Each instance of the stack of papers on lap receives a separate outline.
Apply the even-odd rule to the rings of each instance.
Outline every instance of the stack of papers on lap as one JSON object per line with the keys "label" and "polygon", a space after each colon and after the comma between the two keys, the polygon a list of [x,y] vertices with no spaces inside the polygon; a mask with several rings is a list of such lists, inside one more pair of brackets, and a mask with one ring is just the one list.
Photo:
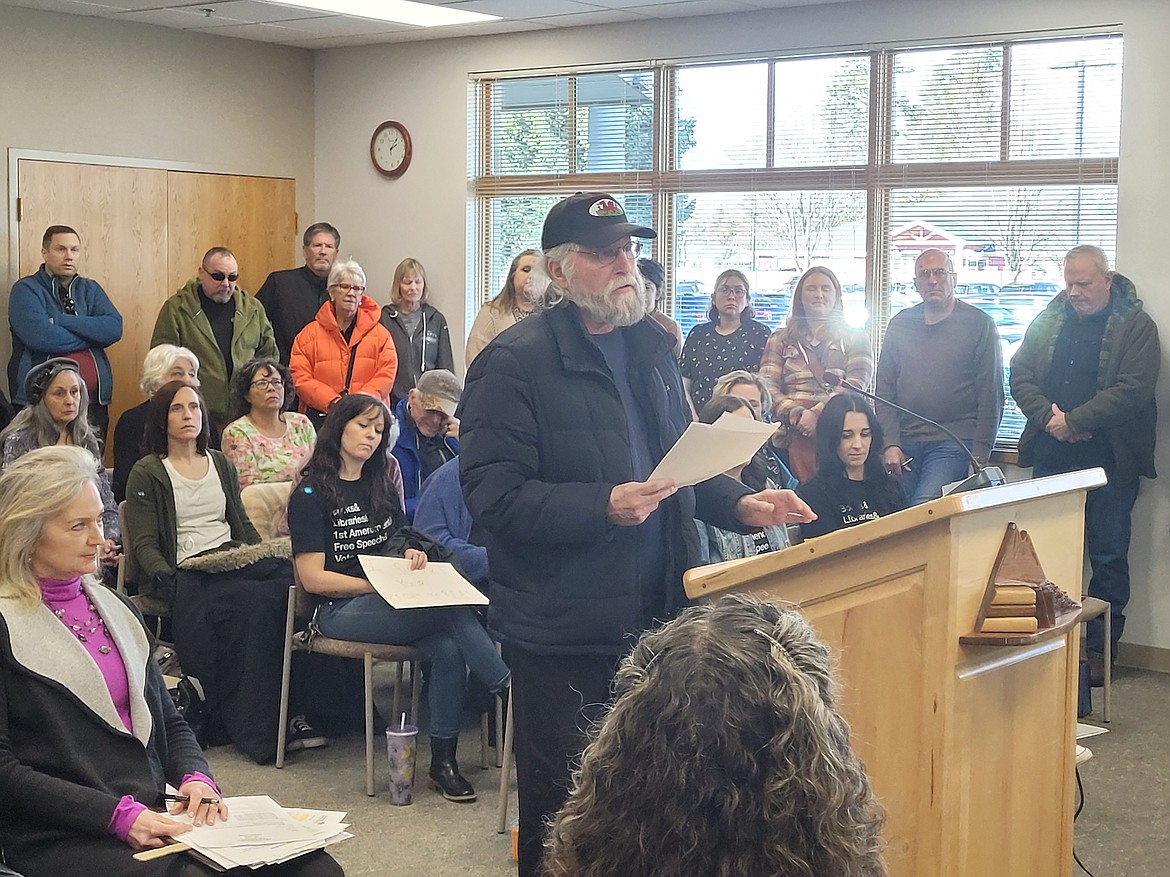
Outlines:
{"label": "stack of papers on lap", "polygon": [[[255,869],[268,865],[281,863],[353,836],[349,834],[344,812],[283,808],[268,796],[242,796],[225,798],[230,814],[228,820],[197,827],[179,836],[179,840],[206,859],[225,869],[244,867]],[[186,815],[177,818],[183,821],[191,821]]]}

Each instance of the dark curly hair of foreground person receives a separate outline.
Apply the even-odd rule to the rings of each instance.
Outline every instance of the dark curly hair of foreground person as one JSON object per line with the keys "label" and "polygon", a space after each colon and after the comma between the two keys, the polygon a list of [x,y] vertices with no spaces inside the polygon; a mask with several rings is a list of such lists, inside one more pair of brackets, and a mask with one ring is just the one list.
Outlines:
{"label": "dark curly hair of foreground person", "polygon": [[837,710],[837,686],[831,674],[829,651],[798,612],[731,595],[709,604],[689,608],[664,627],[645,634],[617,671],[615,702],[595,729],[574,777],[572,793],[551,828],[544,867],[552,877],[664,877],[884,877],[886,870],[881,857],[883,813],[873,797],[864,768],[850,747],[848,726]]}

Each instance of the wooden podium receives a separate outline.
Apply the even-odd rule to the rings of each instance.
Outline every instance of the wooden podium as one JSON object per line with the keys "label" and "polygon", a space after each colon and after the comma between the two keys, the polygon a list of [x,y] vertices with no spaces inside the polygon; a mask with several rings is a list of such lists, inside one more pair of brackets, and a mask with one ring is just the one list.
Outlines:
{"label": "wooden podium", "polygon": [[1016,483],[941,499],[769,555],[693,569],[686,576],[687,593],[693,598],[736,592],[798,605],[833,651],[852,740],[887,811],[886,857],[891,877],[1067,877],[1072,868],[1075,739],[1079,625],[1039,634],[1026,645],[962,645],[959,638],[971,632],[1009,521],[1028,531],[1047,576],[1079,603],[1082,581],[1085,491],[1105,483],[1104,472],[1094,469]]}

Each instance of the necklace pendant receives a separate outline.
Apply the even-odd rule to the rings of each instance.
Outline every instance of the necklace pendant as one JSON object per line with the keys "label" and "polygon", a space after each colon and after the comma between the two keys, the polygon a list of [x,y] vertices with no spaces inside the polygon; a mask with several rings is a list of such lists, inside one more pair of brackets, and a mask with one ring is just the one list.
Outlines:
{"label": "necklace pendant", "polygon": [[101,645],[98,649],[99,653],[103,655],[109,654],[111,651],[111,647],[108,645]]}
{"label": "necklace pendant", "polygon": [[71,625],[71,629],[75,632],[80,632],[82,628],[80,624],[74,623],[76,624]]}
{"label": "necklace pendant", "polygon": [[55,616],[60,619],[65,613],[65,609],[61,608],[54,611]]}
{"label": "necklace pendant", "polygon": [[83,633],[78,632],[77,635],[78,639],[82,642],[87,642],[87,638],[84,633]]}

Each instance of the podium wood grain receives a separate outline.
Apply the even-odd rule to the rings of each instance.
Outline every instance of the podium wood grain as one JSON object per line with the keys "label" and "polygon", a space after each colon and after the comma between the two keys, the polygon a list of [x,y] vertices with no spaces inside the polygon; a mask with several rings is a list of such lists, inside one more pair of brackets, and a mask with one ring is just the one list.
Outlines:
{"label": "podium wood grain", "polygon": [[971,630],[1006,527],[1012,521],[1030,533],[1048,576],[1070,594],[1081,594],[1084,490],[1104,481],[1098,469],[948,497],[770,555],[690,570],[686,589],[693,598],[737,591],[799,606],[834,652],[844,711],[852,726],[852,738],[887,813],[886,854],[890,874],[907,877],[1067,877],[1071,870],[1078,624],[1056,637],[1026,646],[967,646],[958,641]]}

